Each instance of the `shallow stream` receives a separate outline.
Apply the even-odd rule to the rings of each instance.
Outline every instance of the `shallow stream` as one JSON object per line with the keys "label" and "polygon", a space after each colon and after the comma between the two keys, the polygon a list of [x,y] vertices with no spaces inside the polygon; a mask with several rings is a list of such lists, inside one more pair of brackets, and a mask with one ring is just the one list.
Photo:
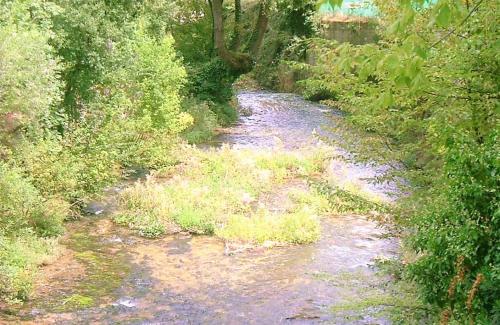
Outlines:
{"label": "shallow stream", "polygon": [[[38,324],[49,323],[66,324],[85,323],[116,324],[274,324],[278,323],[389,324],[389,320],[375,309],[370,311],[334,310],[333,306],[350,303],[364,297],[373,287],[387,280],[375,274],[374,259],[394,257],[398,251],[398,241],[385,236],[385,231],[367,217],[350,215],[330,217],[324,220],[321,239],[316,244],[269,249],[261,248],[229,254],[223,242],[213,237],[179,234],[156,240],[148,240],[134,236],[129,231],[114,226],[106,217],[114,208],[113,198],[122,188],[110,188],[107,201],[95,203],[88,207],[92,215],[69,226],[69,235],[64,241],[68,251],[58,264],[47,266],[45,282],[34,299],[18,313],[23,320]],[[216,144],[226,143],[235,147],[281,147],[288,151],[309,145],[316,145],[318,141],[314,134],[328,135],[332,115],[340,115],[329,108],[305,101],[296,95],[261,92],[242,92],[238,97],[243,113],[239,123],[216,138]],[[367,166],[350,164],[343,167],[342,177],[356,179],[375,195],[384,196],[385,188],[363,182],[363,178],[380,172]]]}

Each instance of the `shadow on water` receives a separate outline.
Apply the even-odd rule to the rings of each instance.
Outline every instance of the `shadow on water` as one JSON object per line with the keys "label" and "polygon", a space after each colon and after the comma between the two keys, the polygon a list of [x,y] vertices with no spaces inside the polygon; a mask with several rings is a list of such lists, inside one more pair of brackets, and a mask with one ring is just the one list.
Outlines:
{"label": "shadow on water", "polygon": [[[269,249],[260,248],[227,255],[223,242],[213,237],[178,234],[155,240],[140,239],[124,229],[115,227],[106,217],[115,207],[115,199],[122,187],[109,189],[106,200],[89,205],[88,212],[94,215],[69,226],[69,235],[63,242],[67,249],[60,262],[46,270],[46,287],[39,288],[38,295],[19,313],[27,320],[37,324],[50,323],[64,324],[85,323],[116,324],[273,324],[277,323],[388,324],[388,319],[366,313],[358,315],[353,320],[332,312],[331,306],[351,301],[353,297],[362,297],[376,275],[373,266],[375,258],[390,258],[396,256],[399,246],[397,240],[388,238],[375,222],[361,216],[336,216],[324,220],[321,239],[316,244]],[[289,150],[317,143],[317,139],[311,134],[323,132],[321,126],[330,123],[329,115],[338,113],[320,105],[309,103],[295,95],[260,92],[239,94],[239,101],[245,114],[240,118],[240,123],[218,137],[218,143],[227,143],[237,147],[270,147],[279,146]]]}

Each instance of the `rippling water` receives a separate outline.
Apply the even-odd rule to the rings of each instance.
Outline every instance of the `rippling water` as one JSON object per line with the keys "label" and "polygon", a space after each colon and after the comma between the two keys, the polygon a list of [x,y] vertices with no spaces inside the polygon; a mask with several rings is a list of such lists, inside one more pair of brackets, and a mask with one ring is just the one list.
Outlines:
{"label": "rippling water", "polygon": [[[261,91],[239,92],[238,101],[242,115],[237,124],[215,139],[215,144],[229,144],[235,147],[277,147],[290,150],[317,145],[324,145],[324,141],[332,140],[340,137],[335,132],[335,119],[331,118],[342,116],[341,112],[320,104],[310,102],[295,94],[265,92]],[[374,183],[373,179],[387,171],[387,167],[355,163],[348,163],[342,160],[332,160],[329,169],[330,177],[338,184],[342,186],[353,185],[371,196],[375,196],[385,201],[392,201],[394,196],[398,192],[394,183]],[[340,149],[336,149],[337,154],[341,153],[345,158],[349,155]]]}
{"label": "rippling water", "polygon": [[241,92],[238,96],[238,101],[242,115],[238,123],[225,134],[221,135],[215,140],[220,143],[228,143],[238,147],[282,147],[288,149],[295,149],[310,145],[318,144],[318,140],[315,134],[333,136],[327,130],[331,127],[333,122],[329,117],[333,115],[340,115],[340,112],[321,105],[306,101],[297,95],[289,94],[262,92]]}

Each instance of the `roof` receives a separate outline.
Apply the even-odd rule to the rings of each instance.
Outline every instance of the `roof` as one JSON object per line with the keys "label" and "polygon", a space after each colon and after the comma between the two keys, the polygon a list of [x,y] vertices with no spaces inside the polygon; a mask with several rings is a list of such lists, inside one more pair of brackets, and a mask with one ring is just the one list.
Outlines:
{"label": "roof", "polygon": [[378,10],[372,1],[368,0],[343,0],[340,7],[336,6],[333,1],[327,0],[319,7],[319,12],[323,14],[330,14],[340,16],[353,16],[360,17],[373,18],[378,16]]}

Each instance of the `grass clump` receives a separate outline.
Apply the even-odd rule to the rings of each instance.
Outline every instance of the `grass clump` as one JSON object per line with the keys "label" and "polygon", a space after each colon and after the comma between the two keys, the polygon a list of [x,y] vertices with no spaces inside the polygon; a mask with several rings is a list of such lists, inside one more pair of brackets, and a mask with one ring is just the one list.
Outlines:
{"label": "grass clump", "polygon": [[304,208],[298,211],[286,213],[280,215],[272,214],[266,214],[266,211],[260,210],[255,216],[250,217],[239,215],[230,217],[225,226],[216,232],[216,235],[224,239],[257,243],[262,244],[267,241],[268,242],[303,244],[314,242],[319,238],[320,232],[320,227],[317,216],[308,209]]}
{"label": "grass clump", "polygon": [[[316,240],[319,235],[319,215],[323,212],[326,205],[325,201],[319,198],[317,191],[303,190],[290,190],[296,185],[288,185],[293,180],[299,180],[320,172],[327,155],[322,151],[292,152],[237,150],[224,147],[218,150],[204,151],[189,148],[188,160],[170,172],[166,181],[161,183],[153,179],[140,183],[124,191],[121,197],[121,210],[115,217],[115,221],[136,230],[140,234],[147,237],[156,237],[173,230],[182,230],[197,234],[211,234],[229,240],[250,242],[260,244],[266,241],[289,243],[307,243]],[[266,202],[261,198],[279,188],[286,189],[283,200],[289,203],[286,208],[279,211],[273,211],[272,202]]]}
{"label": "grass clump", "polygon": [[354,213],[363,214],[375,212],[386,213],[390,211],[390,207],[379,200],[367,196],[363,193],[353,188],[342,188],[324,181],[323,181],[313,183],[314,188],[324,196],[328,200],[331,211],[338,214],[349,213]]}

